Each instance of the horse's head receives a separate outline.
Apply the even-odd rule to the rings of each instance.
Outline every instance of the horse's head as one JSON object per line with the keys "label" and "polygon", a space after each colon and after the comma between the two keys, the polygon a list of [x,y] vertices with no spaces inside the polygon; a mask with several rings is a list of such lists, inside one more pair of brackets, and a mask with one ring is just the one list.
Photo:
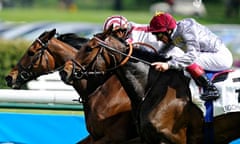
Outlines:
{"label": "horse's head", "polygon": [[111,32],[107,31],[105,31],[105,32],[97,34],[90,40],[84,45],[82,47],[78,52],[75,59],[67,61],[64,68],[60,73],[61,77],[64,82],[68,84],[72,84],[73,82],[72,80],[76,78],[76,79],[80,79],[88,77],[92,75],[95,76],[101,74],[103,74],[109,71],[111,71],[115,69],[126,62],[127,61],[129,57],[126,57],[126,52],[129,52],[129,56],[131,52],[129,48],[122,40],[111,35]]}
{"label": "horse's head", "polygon": [[[78,51],[71,46],[72,45],[77,47],[81,47],[82,43],[85,43],[86,41],[81,39],[73,38],[73,35],[64,35],[60,35],[57,40],[55,37],[54,37],[56,33],[56,29],[52,29],[54,30],[44,32],[33,42],[22,57],[17,64],[10,72],[6,78],[5,78],[8,86],[12,88],[18,89],[19,88],[24,84],[29,81],[36,78],[41,75],[50,73],[57,70],[64,64],[66,60],[71,59],[77,52]],[[67,42],[66,43],[62,42],[62,41],[66,41]],[[65,44],[67,43],[71,45]]]}
{"label": "horse's head", "polygon": [[28,81],[34,79],[41,74],[38,73],[43,70],[47,71],[54,68],[54,64],[55,64],[51,55],[47,52],[45,52],[48,47],[48,41],[56,34],[56,30],[54,28],[53,30],[42,33],[31,45],[27,50],[18,63],[14,67],[6,77],[5,79],[7,83],[8,86],[14,88],[18,89],[19,88]]}

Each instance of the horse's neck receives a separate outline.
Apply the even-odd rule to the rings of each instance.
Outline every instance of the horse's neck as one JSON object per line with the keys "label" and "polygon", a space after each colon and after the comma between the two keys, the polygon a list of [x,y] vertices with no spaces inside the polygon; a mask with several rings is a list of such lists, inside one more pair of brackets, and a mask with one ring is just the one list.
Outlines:
{"label": "horse's neck", "polygon": [[135,107],[141,102],[145,95],[144,94],[145,89],[147,82],[148,71],[149,67],[144,64],[140,63],[133,63],[129,62],[128,64],[118,69],[117,72],[118,79],[119,79],[126,92],[131,100],[133,107]]}
{"label": "horse's neck", "polygon": [[[97,116],[100,116],[97,114],[101,114],[101,116],[105,118],[111,116],[111,114],[113,115],[114,113],[110,113],[111,110],[113,110],[113,106],[116,110],[115,106],[117,105],[112,106],[111,103],[118,101],[113,97],[117,97],[115,94],[119,92],[113,91],[108,92],[112,87],[113,86],[109,86],[109,85],[113,85],[112,81],[108,81],[109,77],[112,77],[112,75],[107,75],[109,76],[98,76],[98,77],[80,80],[75,80],[73,85],[75,89],[81,97],[83,105],[85,116],[88,116],[89,113],[93,107],[97,109],[97,111],[101,111],[100,113],[96,112]],[[106,101],[106,99],[108,103],[102,109],[102,106],[98,104],[96,106],[96,102],[99,101]],[[105,85],[108,85],[107,87],[103,88],[101,87]],[[119,91],[121,90],[119,89],[118,89]],[[118,108],[120,108],[119,105]],[[118,104],[120,103],[119,101]]]}
{"label": "horse's neck", "polygon": [[106,75],[102,76],[94,76],[90,77],[86,80],[87,79],[81,80],[75,80],[74,83],[74,87],[80,95],[82,99],[86,100],[86,101],[88,100],[88,96],[93,93],[96,89],[107,81],[107,79],[112,75]]}
{"label": "horse's neck", "polygon": [[49,44],[49,48],[50,54],[54,57],[56,65],[57,66],[61,66],[68,60],[74,58],[77,52],[77,50],[71,46],[65,43],[60,41],[55,38],[52,38],[49,43],[48,46]]}

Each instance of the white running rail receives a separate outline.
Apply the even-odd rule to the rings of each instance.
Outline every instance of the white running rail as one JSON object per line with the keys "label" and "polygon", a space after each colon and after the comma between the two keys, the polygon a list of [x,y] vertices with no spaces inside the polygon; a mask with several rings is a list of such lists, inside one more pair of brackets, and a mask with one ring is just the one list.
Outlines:
{"label": "white running rail", "polygon": [[0,102],[10,102],[29,103],[39,103],[50,104],[48,103],[57,104],[79,104],[78,100],[79,96],[77,92],[75,91],[73,87],[65,84],[61,81],[58,72],[54,72],[56,73],[46,75],[39,77],[37,80],[33,80],[28,83],[27,86],[30,90],[21,90],[5,89],[1,89],[0,92]]}

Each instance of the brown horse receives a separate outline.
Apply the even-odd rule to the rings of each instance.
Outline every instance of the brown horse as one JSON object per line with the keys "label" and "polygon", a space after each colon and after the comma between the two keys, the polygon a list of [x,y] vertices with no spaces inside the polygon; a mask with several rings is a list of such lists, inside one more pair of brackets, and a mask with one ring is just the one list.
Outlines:
{"label": "brown horse", "polygon": [[[76,48],[71,47],[65,43],[61,43],[61,42],[55,38],[53,38],[56,33],[56,29],[51,31],[42,33],[31,45],[16,65],[15,65],[6,78],[7,85],[12,88],[17,89],[21,88],[21,86],[31,80],[35,79],[40,76],[46,74],[56,71],[61,68],[65,61],[66,61],[72,58],[76,54],[77,50]],[[84,43],[88,40],[81,38],[83,39],[78,41]],[[66,37],[63,35],[59,37],[63,39]],[[79,46],[75,45],[77,46],[75,47],[81,47]],[[60,43],[58,46],[57,43]]]}
{"label": "brown horse", "polygon": [[[105,76],[101,79],[97,78],[90,79],[87,81],[84,80],[80,81],[75,81],[73,85],[74,87],[80,95],[83,101],[86,123],[87,128],[90,135],[83,140],[78,143],[92,143],[96,144],[115,143],[120,143],[129,139],[135,138],[137,135],[133,122],[130,110],[131,108],[129,99],[120,84],[116,82],[116,77],[112,76],[108,80],[105,84],[105,87],[95,90],[98,86],[103,84],[103,79],[106,79]],[[87,42],[89,39],[80,38],[73,35],[68,34],[60,35],[57,40],[54,36],[56,33],[56,29],[51,31],[45,32],[38,37],[31,45],[15,67],[14,67],[6,78],[7,83],[9,87],[17,89],[21,88],[21,86],[27,82],[40,76],[46,74],[51,73],[55,71],[60,70],[66,61],[75,57],[77,50],[70,45],[80,48],[82,44]],[[71,45],[64,43],[65,41]],[[112,93],[110,89],[114,89]],[[116,93],[115,89],[119,89]]]}
{"label": "brown horse", "polygon": [[[101,35],[103,36],[95,37],[86,43],[79,51],[77,56],[74,60],[66,62],[64,69],[60,74],[65,81],[71,81],[74,73],[81,77],[88,76],[87,73],[117,74],[118,78],[126,91],[131,101],[134,115],[137,122],[138,131],[142,139],[149,144],[162,143],[187,144],[204,143],[203,135],[205,126],[202,111],[191,101],[191,93],[189,87],[189,78],[183,75],[183,71],[169,70],[163,73],[157,72],[154,69],[150,68],[148,79],[148,83],[146,83],[146,73],[142,72],[147,69],[142,67],[139,63],[126,62],[130,56],[131,52],[131,48],[126,49],[126,45],[125,45],[117,39],[106,32]],[[219,144],[223,144],[228,143],[235,139],[240,137],[239,123],[240,117],[240,113],[231,113],[223,115],[214,118],[213,128],[214,130],[214,143]],[[129,51],[128,55],[124,54]],[[135,61],[140,59],[134,58]]]}

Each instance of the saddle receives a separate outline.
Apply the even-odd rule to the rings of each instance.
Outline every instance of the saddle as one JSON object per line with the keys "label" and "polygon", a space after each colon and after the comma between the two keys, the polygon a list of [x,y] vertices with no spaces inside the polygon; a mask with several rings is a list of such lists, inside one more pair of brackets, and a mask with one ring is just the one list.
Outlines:
{"label": "saddle", "polygon": [[[192,95],[193,102],[202,110],[206,117],[209,111],[212,111],[214,117],[220,115],[225,114],[231,112],[240,112],[240,70],[236,70],[230,69],[218,72],[206,71],[206,73],[208,77],[214,84],[218,89],[221,95],[220,98],[215,101],[211,102],[207,102],[204,101],[200,99],[201,92],[203,91],[201,87],[197,86],[193,80],[190,81],[190,87]],[[209,103],[213,106],[211,107],[212,106],[208,107]],[[212,109],[214,110],[209,110],[208,108]]]}

